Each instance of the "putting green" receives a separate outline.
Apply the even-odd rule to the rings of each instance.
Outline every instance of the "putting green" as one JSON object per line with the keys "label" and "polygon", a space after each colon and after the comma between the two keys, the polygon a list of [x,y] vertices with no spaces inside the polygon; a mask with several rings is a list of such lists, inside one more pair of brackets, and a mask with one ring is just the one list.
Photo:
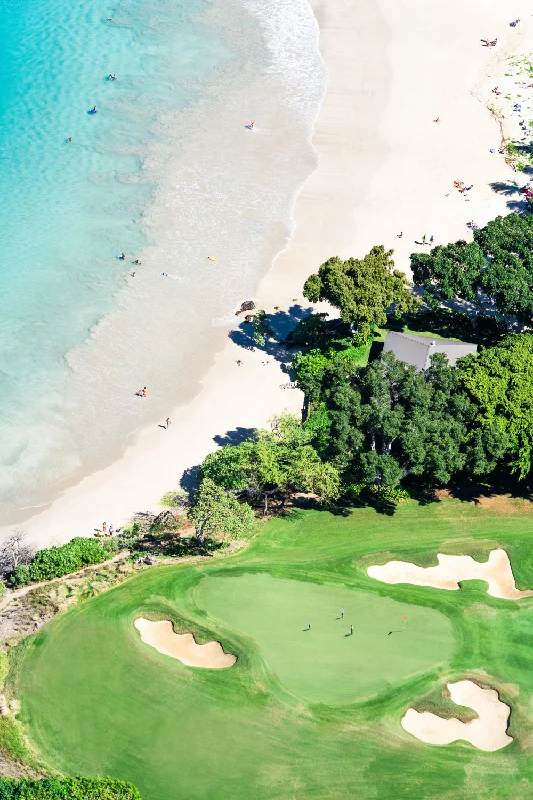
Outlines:
{"label": "putting green", "polygon": [[[240,576],[206,577],[194,593],[197,604],[238,632],[244,633],[254,640],[263,657],[285,688],[309,701],[333,704],[343,704],[366,700],[408,677],[425,672],[448,661],[453,651],[454,639],[452,625],[446,617],[432,609],[405,604],[377,595],[303,581],[276,578],[264,573],[250,573]],[[345,611],[343,620],[340,615],[341,608]],[[350,636],[350,624],[355,627]],[[313,624],[307,631],[308,620]]]}

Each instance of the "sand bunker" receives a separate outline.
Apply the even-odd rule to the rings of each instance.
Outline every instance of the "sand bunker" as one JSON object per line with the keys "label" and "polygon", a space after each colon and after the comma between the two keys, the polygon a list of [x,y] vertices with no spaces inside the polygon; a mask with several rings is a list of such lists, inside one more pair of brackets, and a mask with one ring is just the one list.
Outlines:
{"label": "sand bunker", "polygon": [[430,712],[418,712],[412,708],[407,711],[401,722],[402,726],[406,731],[425,743],[436,745],[446,745],[458,740],[464,740],[481,750],[492,752],[503,748],[514,740],[506,732],[511,708],[499,699],[497,691],[489,689],[483,689],[471,681],[466,680],[447,684],[453,703],[471,708],[477,712],[478,718],[466,723],[455,718],[444,719]]}
{"label": "sand bunker", "polygon": [[190,633],[176,634],[170,621],[152,621],[142,618],[137,618],[134,623],[141,636],[142,641],[153,647],[162,654],[178,659],[184,664],[188,666],[216,669],[225,668],[233,665],[237,660],[236,656],[224,652],[219,642],[215,641],[200,645],[195,642],[194,636]]}
{"label": "sand bunker", "polygon": [[509,559],[505,550],[500,548],[491,551],[487,562],[477,562],[470,556],[454,556],[437,554],[438,566],[423,568],[409,562],[392,561],[380,566],[370,566],[367,571],[370,577],[389,584],[408,583],[450,590],[459,590],[459,582],[466,580],[482,580],[488,582],[488,594],[498,598],[513,600],[533,596],[533,590],[520,591],[516,589],[514,577]]}

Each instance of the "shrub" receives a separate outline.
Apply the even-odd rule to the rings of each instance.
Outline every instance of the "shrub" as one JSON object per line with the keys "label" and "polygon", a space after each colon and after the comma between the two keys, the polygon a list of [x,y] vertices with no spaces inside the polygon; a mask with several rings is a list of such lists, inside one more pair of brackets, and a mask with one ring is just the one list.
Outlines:
{"label": "shrub", "polygon": [[32,582],[48,580],[74,572],[88,565],[100,563],[108,559],[110,555],[102,546],[99,541],[82,537],[76,537],[69,542],[59,547],[54,547],[43,549],[37,552],[32,563],[28,565],[19,565],[12,574],[11,581],[16,586],[22,586]]}
{"label": "shrub", "polygon": [[180,508],[186,505],[188,497],[187,492],[182,489],[177,489],[168,491],[163,495],[160,501],[162,506],[170,508]]}
{"label": "shrub", "polygon": [[16,587],[20,587],[29,584],[31,581],[31,570],[29,565],[23,565],[18,566],[11,575],[11,583]]}
{"label": "shrub", "polygon": [[108,778],[96,778],[69,777],[65,778],[21,779],[0,778],[0,800],[141,800],[140,794],[133,784],[120,780]]}
{"label": "shrub", "polygon": [[101,542],[101,545],[105,552],[112,555],[118,553],[120,549],[118,541],[116,537],[111,537],[113,538],[106,539]]}

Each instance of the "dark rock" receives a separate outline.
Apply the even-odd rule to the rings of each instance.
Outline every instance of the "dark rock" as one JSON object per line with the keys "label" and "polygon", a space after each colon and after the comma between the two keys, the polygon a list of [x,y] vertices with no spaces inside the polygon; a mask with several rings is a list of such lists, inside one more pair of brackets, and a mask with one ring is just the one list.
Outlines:
{"label": "dark rock", "polygon": [[244,301],[241,305],[240,309],[236,312],[236,315],[239,315],[241,313],[255,309],[255,304],[253,301],[249,300],[248,301]]}

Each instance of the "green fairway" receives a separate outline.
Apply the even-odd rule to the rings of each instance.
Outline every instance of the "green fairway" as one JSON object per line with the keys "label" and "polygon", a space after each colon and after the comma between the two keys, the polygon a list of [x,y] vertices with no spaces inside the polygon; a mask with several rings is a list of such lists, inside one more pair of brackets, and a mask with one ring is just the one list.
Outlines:
{"label": "green fairway", "polygon": [[[196,597],[197,603],[235,629],[253,638],[267,664],[277,676],[285,688],[309,701],[335,704],[350,703],[367,699],[401,680],[447,662],[453,649],[453,629],[447,618],[432,609],[404,604],[379,596],[331,586],[319,586],[313,583],[275,578],[265,574],[249,574],[236,577],[210,577],[201,581]],[[350,636],[350,624],[354,624],[354,633]],[[339,618],[341,609],[345,611],[344,619]],[[307,629],[308,620],[312,622],[311,630]]]}
{"label": "green fairway", "polygon": [[[512,603],[487,596],[485,583],[469,582],[459,592],[386,584],[368,578],[366,566],[393,558],[431,565],[438,551],[484,559],[495,546],[507,548],[519,588],[533,588],[532,506],[520,500],[487,507],[447,500],[425,506],[407,501],[390,517],[365,508],[344,516],[315,511],[297,512],[267,523],[246,549],[228,558],[153,568],[61,615],[12,652],[16,658],[9,689],[22,699],[21,719],[32,742],[49,766],[66,773],[113,776],[137,783],[144,800],[316,800],[432,798],[530,798],[533,781],[533,677],[532,662],[533,598]],[[400,728],[405,709],[423,699],[419,708],[441,709],[444,682],[482,675],[513,708],[509,732],[516,740],[499,753],[483,753],[464,743],[437,748],[423,744]],[[192,631],[200,642],[216,639],[239,659],[233,667],[216,671],[189,668],[144,644],[132,623],[137,616],[173,620],[177,631]],[[449,703],[444,707],[450,716],[458,711]],[[353,622],[354,637],[344,636]]]}

